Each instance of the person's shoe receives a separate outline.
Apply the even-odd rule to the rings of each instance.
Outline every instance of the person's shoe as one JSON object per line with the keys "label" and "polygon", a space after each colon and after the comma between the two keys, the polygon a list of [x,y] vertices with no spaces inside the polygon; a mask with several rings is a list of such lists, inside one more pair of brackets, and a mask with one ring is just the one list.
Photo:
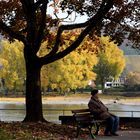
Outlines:
{"label": "person's shoe", "polygon": [[112,136],[119,136],[119,134],[115,133],[111,133]]}

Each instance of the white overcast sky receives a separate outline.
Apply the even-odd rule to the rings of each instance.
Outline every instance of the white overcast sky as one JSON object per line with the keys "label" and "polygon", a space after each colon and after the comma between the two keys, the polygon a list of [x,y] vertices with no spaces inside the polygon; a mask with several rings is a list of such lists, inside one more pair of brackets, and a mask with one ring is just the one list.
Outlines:
{"label": "white overcast sky", "polygon": [[[76,20],[75,17],[75,12],[74,12],[70,15],[72,16],[68,16],[70,17],[65,21],[74,21],[74,23],[82,23],[86,21],[87,21],[87,16],[82,16],[78,14],[76,14]],[[56,18],[54,14],[54,9],[52,7],[48,7],[47,12],[47,14],[49,14],[54,18]],[[67,16],[67,14],[63,12],[62,12],[60,9],[58,14],[57,12],[57,16],[60,18],[63,18]],[[75,18],[75,22],[74,20]]]}

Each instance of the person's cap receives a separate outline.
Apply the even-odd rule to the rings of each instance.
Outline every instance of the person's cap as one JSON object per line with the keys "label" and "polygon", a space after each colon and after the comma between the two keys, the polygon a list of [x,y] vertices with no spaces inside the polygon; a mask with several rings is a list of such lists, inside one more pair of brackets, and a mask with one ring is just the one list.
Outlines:
{"label": "person's cap", "polygon": [[95,95],[99,92],[97,91],[99,90],[95,89],[91,91],[91,95]]}

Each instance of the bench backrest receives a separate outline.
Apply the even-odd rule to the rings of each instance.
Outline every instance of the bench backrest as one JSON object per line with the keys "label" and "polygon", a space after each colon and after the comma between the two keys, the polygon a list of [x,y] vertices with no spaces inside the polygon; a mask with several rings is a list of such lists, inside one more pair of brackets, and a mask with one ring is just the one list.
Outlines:
{"label": "bench backrest", "polygon": [[89,109],[81,109],[77,110],[72,110],[72,112],[74,116],[76,121],[82,122],[87,121],[85,122],[89,121],[89,122],[93,120],[94,117],[91,113]]}
{"label": "bench backrest", "polygon": [[81,109],[77,110],[72,110],[72,113],[75,114],[79,114],[90,113],[90,110],[88,109]]}

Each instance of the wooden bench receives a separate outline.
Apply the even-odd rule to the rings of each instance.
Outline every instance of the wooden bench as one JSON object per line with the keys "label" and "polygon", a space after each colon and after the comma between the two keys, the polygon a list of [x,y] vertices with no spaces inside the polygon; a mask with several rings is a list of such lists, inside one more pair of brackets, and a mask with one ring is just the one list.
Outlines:
{"label": "wooden bench", "polygon": [[[89,131],[92,138],[94,139],[97,137],[94,135],[98,135],[99,128],[101,124],[102,123],[106,121],[104,120],[95,120],[93,113],[92,115],[89,109],[80,109],[78,110],[72,110],[73,115],[76,123],[77,131],[76,137],[78,137],[78,136],[80,132],[81,128],[87,128]],[[94,134],[92,133],[92,129],[94,125],[95,130],[96,130]]]}

